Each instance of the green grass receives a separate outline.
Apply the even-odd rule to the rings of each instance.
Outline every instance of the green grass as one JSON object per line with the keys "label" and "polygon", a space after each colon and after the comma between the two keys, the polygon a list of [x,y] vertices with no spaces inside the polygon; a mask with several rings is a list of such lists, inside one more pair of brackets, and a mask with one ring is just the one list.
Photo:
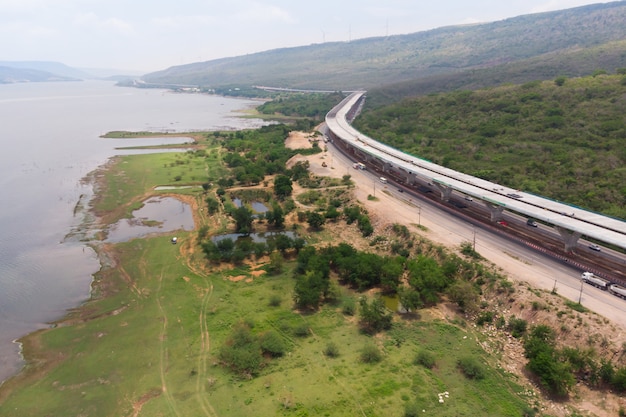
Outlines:
{"label": "green grass", "polygon": [[[201,251],[195,251],[188,263],[181,251],[193,232],[181,232],[178,245],[172,245],[166,237],[152,237],[114,245],[113,249],[119,268],[103,268],[96,276],[94,299],[69,316],[66,322],[27,338],[26,356],[44,355],[51,365],[42,369],[40,361],[32,361],[21,378],[2,387],[12,389],[0,403],[0,415],[6,417],[51,416],[145,416],[355,416],[401,416],[407,403],[414,404],[431,416],[469,415],[518,416],[529,407],[514,379],[489,365],[495,361],[482,350],[473,331],[430,318],[426,312],[417,320],[399,320],[388,333],[373,338],[358,331],[356,316],[344,316],[341,304],[324,306],[316,313],[303,314],[293,309],[293,262],[286,262],[282,275],[253,277],[249,266],[228,270],[190,268],[203,262]],[[240,321],[251,325],[253,334],[273,330],[283,337],[288,352],[280,358],[267,359],[259,374],[251,379],[236,375],[219,363],[218,351]],[[108,174],[111,182],[104,200],[109,204],[129,205],[153,186],[163,184],[172,174],[170,164],[188,155],[158,154],[124,158]],[[460,357],[469,357],[484,366],[484,379],[468,380],[456,366]],[[363,347],[374,344],[383,355],[379,363],[363,363],[360,357]],[[431,370],[413,363],[418,350],[432,351],[436,364]],[[330,342],[338,346],[338,356],[330,358],[324,353]],[[442,405],[438,400],[438,393],[451,393]],[[230,278],[241,275],[254,279],[234,282]],[[316,239],[328,241],[334,236],[319,233]],[[343,297],[360,297],[343,287]],[[271,299],[280,296],[280,305],[270,306]],[[201,163],[188,162],[199,170]],[[185,181],[193,181],[189,172]]]}
{"label": "green grass", "polygon": [[[136,284],[129,287],[123,280],[116,295],[92,305],[99,318],[79,325],[56,328],[41,335],[46,348],[63,356],[62,364],[40,380],[23,388],[0,406],[2,416],[69,415],[103,416],[130,415],[133,404],[143,397],[158,394],[145,403],[140,415],[212,415],[203,411],[203,407],[220,415],[317,415],[350,416],[357,414],[372,416],[400,415],[404,397],[416,402],[431,415],[519,415],[526,405],[518,393],[522,391],[510,379],[489,368],[481,381],[466,380],[456,367],[458,359],[469,355],[482,363],[490,361],[471,334],[443,322],[405,322],[396,324],[391,336],[375,339],[360,333],[338,307],[324,307],[316,314],[302,315],[292,310],[292,303],[286,300],[278,307],[268,307],[268,300],[277,293],[290,294],[294,280],[288,275],[255,278],[252,282],[232,282],[220,273],[204,276],[194,274],[179,260],[177,248],[159,237],[120,245],[121,262]],[[241,321],[253,322],[253,333],[274,329],[285,339],[289,353],[283,357],[269,361],[258,376],[250,380],[236,376],[217,364],[216,353],[234,325]],[[359,357],[361,348],[377,342],[384,359],[378,364],[362,364]],[[437,365],[432,371],[412,363],[417,349],[426,349],[435,354]],[[323,354],[329,340],[339,346],[339,356],[331,359]],[[304,322],[312,330],[309,337],[295,337],[293,330]],[[450,391],[450,399],[439,405],[437,393]],[[202,329],[208,329],[209,348],[203,345]]]}

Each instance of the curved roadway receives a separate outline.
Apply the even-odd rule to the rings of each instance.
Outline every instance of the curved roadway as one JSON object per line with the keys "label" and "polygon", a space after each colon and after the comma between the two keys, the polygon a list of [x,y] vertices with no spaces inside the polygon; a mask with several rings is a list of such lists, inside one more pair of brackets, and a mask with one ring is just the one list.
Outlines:
{"label": "curved roadway", "polygon": [[326,115],[326,125],[335,138],[343,141],[350,146],[382,162],[387,169],[396,169],[408,178],[423,179],[438,185],[440,190],[451,189],[488,203],[495,208],[506,209],[539,220],[575,234],[582,235],[626,250],[626,222],[536,195],[504,187],[498,184],[449,169],[392,148],[364,135],[352,127],[350,123],[359,112],[365,97],[365,91],[359,91],[351,94]]}

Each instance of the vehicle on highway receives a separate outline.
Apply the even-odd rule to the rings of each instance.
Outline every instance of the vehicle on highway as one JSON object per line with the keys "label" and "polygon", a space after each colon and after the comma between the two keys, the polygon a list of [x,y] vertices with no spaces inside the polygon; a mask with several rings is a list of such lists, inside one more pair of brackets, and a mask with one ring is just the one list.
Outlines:
{"label": "vehicle on highway", "polygon": [[380,182],[384,184],[387,184],[388,181],[387,178],[383,177],[380,177]]}
{"label": "vehicle on highway", "polygon": [[404,193],[404,190],[402,188],[398,188],[398,192],[403,193]]}
{"label": "vehicle on highway", "polygon": [[473,201],[473,198],[471,196],[467,196],[467,195],[463,198],[467,201],[471,201],[469,202]]}
{"label": "vehicle on highway", "polygon": [[626,299],[626,288],[620,285],[616,284],[611,284],[608,289],[610,293],[619,297],[623,299]]}
{"label": "vehicle on highway", "polygon": [[529,226],[534,227],[538,227],[538,225],[536,221],[532,219],[528,219],[526,223]]}
{"label": "vehicle on highway", "polygon": [[590,244],[589,247],[589,249],[599,252],[601,251],[601,247],[599,245],[595,244]]}
{"label": "vehicle on highway", "polygon": [[502,226],[508,226],[508,222],[507,222],[504,220],[501,220],[497,221],[498,224]]}
{"label": "vehicle on highway", "polygon": [[596,275],[591,272],[583,272],[581,275],[581,280],[584,282],[606,291],[612,284],[611,282]]}

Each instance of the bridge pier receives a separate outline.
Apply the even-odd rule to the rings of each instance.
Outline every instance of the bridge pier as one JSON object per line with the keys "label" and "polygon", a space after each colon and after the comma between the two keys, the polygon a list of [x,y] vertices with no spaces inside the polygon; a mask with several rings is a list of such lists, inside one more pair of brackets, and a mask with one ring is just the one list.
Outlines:
{"label": "bridge pier", "polygon": [[484,203],[485,207],[489,210],[490,214],[490,218],[493,223],[502,219],[502,214],[504,210],[504,207],[498,205],[494,205],[490,203],[485,201]]}
{"label": "bridge pier", "polygon": [[554,226],[564,240],[565,247],[564,248],[566,252],[571,252],[576,247],[578,239],[581,237],[581,233],[577,232],[574,232],[559,226]]}
{"label": "bridge pier", "polygon": [[452,188],[438,183],[434,183],[435,187],[440,191],[441,195],[441,200],[448,202],[450,198],[453,190]]}

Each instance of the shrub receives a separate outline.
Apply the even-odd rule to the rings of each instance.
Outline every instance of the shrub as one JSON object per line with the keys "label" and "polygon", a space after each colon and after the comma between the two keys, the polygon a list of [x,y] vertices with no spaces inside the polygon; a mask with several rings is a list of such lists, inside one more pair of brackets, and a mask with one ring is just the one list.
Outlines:
{"label": "shrub", "polygon": [[281,305],[282,299],[279,295],[275,294],[273,295],[271,295],[269,301],[269,305],[273,307],[277,307]]}
{"label": "shrub", "polygon": [[521,319],[513,317],[509,320],[508,329],[513,337],[518,338],[522,337],[526,333],[527,329],[527,324],[526,320]]}
{"label": "shrub", "polygon": [[349,297],[344,299],[342,309],[343,314],[350,316],[354,315],[356,311],[356,303],[354,299],[354,298]]}
{"label": "shrub", "polygon": [[419,406],[416,402],[406,403],[405,406],[404,417],[417,417],[422,415],[422,413]]}
{"label": "shrub", "polygon": [[482,326],[487,323],[493,323],[494,313],[490,311],[485,311],[480,314],[477,319],[477,325]]}
{"label": "shrub", "polygon": [[263,352],[272,356],[277,357],[281,356],[285,353],[286,349],[286,345],[283,339],[276,331],[270,330],[263,334],[260,338],[260,345]]}
{"label": "shrub", "polygon": [[379,349],[373,344],[367,344],[361,349],[360,356],[360,361],[364,363],[379,363],[382,359],[382,355]]}
{"label": "shrub", "polygon": [[305,323],[301,323],[295,327],[293,331],[295,336],[300,337],[305,337],[309,336],[310,332],[309,331],[309,326]]}
{"label": "shrub", "polygon": [[339,350],[338,346],[334,343],[333,342],[329,342],[324,350],[324,355],[331,358],[334,358],[339,356]]}
{"label": "shrub", "polygon": [[434,368],[436,362],[435,355],[429,351],[421,350],[417,354],[414,360],[414,364],[420,365],[426,368],[430,369]]}
{"label": "shrub", "polygon": [[470,379],[474,379],[479,380],[485,378],[485,372],[483,367],[475,358],[471,357],[463,357],[465,358],[460,358],[457,362],[458,367],[465,376]]}

